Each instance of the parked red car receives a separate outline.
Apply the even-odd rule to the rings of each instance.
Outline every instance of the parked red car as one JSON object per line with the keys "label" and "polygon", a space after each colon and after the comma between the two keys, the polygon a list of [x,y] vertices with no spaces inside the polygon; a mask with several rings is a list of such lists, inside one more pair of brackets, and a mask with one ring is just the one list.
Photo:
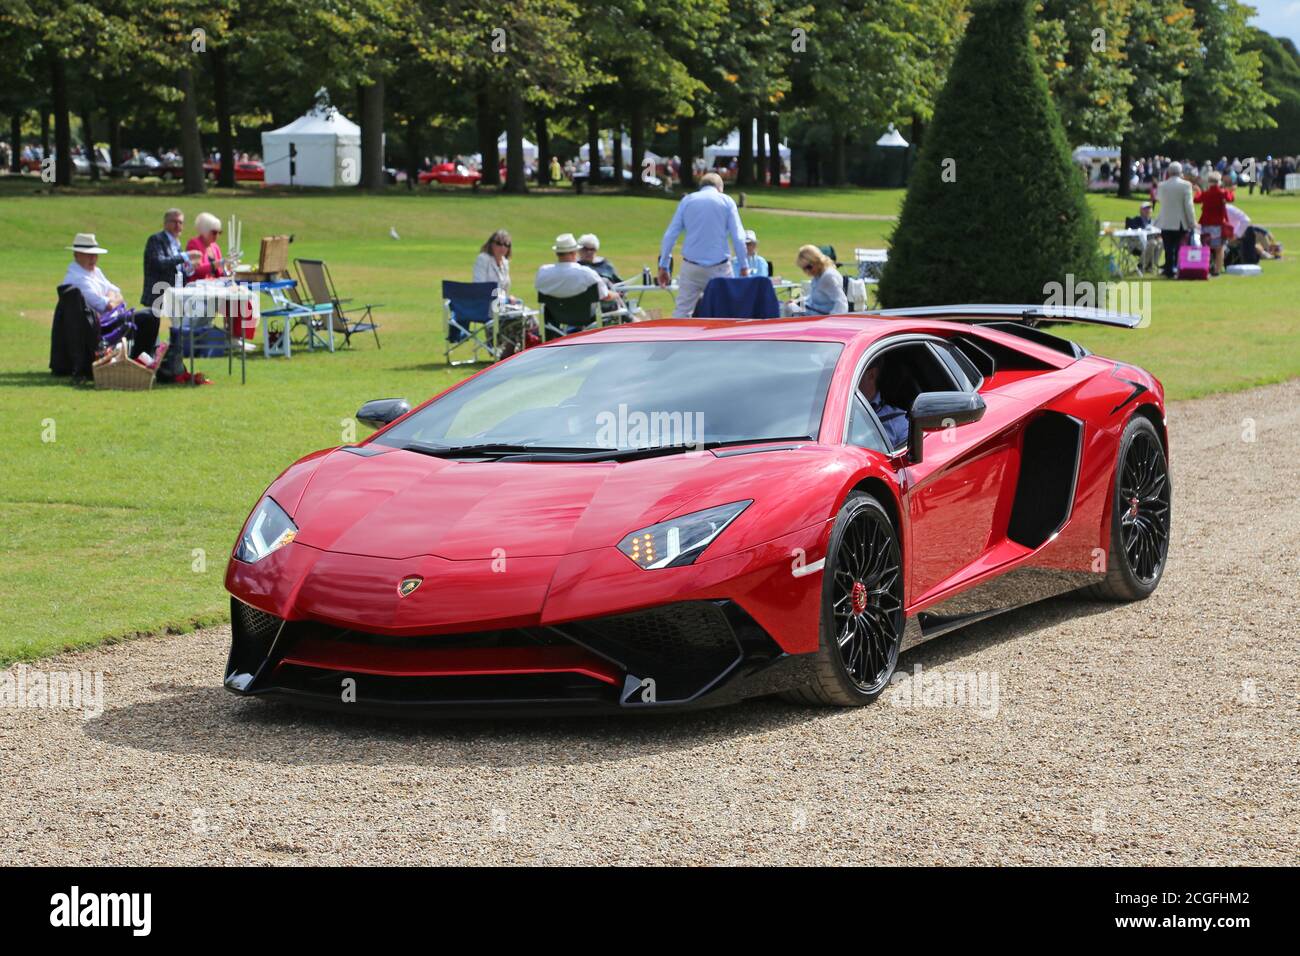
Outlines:
{"label": "parked red car", "polygon": [[481,179],[481,174],[461,164],[455,164],[448,162],[435,165],[429,170],[419,172],[418,181],[422,185],[432,182],[436,182],[443,185],[476,185]]}
{"label": "parked red car", "polygon": [[[265,179],[265,170],[262,163],[254,161],[237,161],[235,165],[235,178],[237,182],[253,181],[262,183]],[[210,180],[216,181],[220,171],[220,162],[208,160],[204,163],[205,176]]]}
{"label": "parked red car", "polygon": [[1159,585],[1169,545],[1171,499],[1163,389],[1148,371],[1099,356],[1035,326],[1044,317],[1134,327],[1141,317],[1079,309],[1047,314],[1041,306],[971,305],[761,322],[686,320],[633,323],[560,338],[496,363],[417,408],[395,398],[366,404],[356,418],[381,429],[366,441],[310,454],[281,473],[252,511],[228,565],[234,635],[224,683],[234,693],[374,713],[640,712],[713,705],[783,690],[805,704],[861,705],[878,696],[891,680],[901,650],[1006,609],[1080,588],[1104,600],[1141,601]]}

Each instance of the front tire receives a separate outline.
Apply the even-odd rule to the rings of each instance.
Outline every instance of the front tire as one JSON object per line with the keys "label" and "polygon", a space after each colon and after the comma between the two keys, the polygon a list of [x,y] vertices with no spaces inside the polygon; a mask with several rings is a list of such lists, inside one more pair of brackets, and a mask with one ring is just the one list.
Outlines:
{"label": "front tire", "polygon": [[1105,600],[1129,602],[1146,599],[1158,586],[1166,564],[1170,536],[1171,484],[1164,446],[1153,424],[1144,415],[1135,415],[1127,424],[1120,439],[1114,483],[1110,544],[1105,579],[1087,589],[1091,596]]}
{"label": "front tire", "polygon": [[830,538],[824,567],[820,636],[813,679],[807,686],[785,693],[786,699],[803,704],[825,706],[862,706],[873,701],[887,687],[896,666],[903,632],[903,577],[897,532],[882,504],[868,493],[853,491],[839,511]]}

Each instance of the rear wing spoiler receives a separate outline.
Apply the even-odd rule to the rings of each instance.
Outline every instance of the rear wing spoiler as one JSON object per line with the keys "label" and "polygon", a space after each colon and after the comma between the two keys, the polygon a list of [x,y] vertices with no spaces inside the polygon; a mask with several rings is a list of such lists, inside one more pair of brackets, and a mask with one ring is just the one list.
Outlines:
{"label": "rear wing spoiler", "polygon": [[951,321],[966,321],[974,323],[1017,321],[1034,328],[1041,322],[1074,322],[1132,329],[1144,324],[1142,315],[1069,305],[1015,304],[952,304],[881,310],[867,313],[886,318],[930,318]]}

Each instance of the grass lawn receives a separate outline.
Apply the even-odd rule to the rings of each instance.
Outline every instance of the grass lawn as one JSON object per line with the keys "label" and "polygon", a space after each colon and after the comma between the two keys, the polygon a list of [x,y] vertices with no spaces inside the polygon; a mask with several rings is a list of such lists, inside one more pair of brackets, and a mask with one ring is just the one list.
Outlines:
{"label": "grass lawn", "polygon": [[[533,270],[551,257],[548,246],[559,231],[599,233],[605,254],[629,277],[654,261],[659,236],[673,208],[665,199],[563,193],[517,197],[451,192],[381,195],[278,195],[247,188],[186,200],[162,186],[37,195],[38,183],[0,177],[0,442],[7,452],[0,476],[0,596],[0,664],[139,633],[185,628],[222,619],[228,606],[221,582],[229,549],[256,496],[283,467],[307,451],[342,443],[349,418],[366,399],[394,396],[422,399],[466,373],[443,366],[438,282],[468,278],[476,249],[495,227],[513,232],[515,291],[529,299]],[[91,230],[110,251],[100,265],[133,301],[140,286],[142,245],[172,203],[183,206],[190,223],[203,210],[243,219],[249,249],[262,234],[294,233],[293,255],[326,259],[344,295],[380,303],[382,351],[367,336],[343,355],[296,353],[292,360],[252,358],[247,387],[225,376],[225,360],[199,360],[216,385],[129,393],[75,389],[47,373],[50,317],[74,232]],[[1223,278],[1207,283],[1155,283],[1153,327],[1129,334],[1081,327],[1071,334],[1101,353],[1142,363],[1161,377],[1175,399],[1300,376],[1300,279],[1294,258],[1266,264],[1262,279]],[[803,242],[832,243],[846,256],[855,245],[883,246],[893,223],[885,220],[792,215],[752,210],[743,215],[778,274],[793,275],[794,252]],[[750,206],[873,216],[896,213],[902,191],[752,190]],[[1291,253],[1300,252],[1300,198],[1243,198],[1240,204],[1258,223],[1271,225]],[[1137,204],[1097,199],[1099,217],[1117,220]],[[667,296],[650,295],[645,305],[670,307]]]}

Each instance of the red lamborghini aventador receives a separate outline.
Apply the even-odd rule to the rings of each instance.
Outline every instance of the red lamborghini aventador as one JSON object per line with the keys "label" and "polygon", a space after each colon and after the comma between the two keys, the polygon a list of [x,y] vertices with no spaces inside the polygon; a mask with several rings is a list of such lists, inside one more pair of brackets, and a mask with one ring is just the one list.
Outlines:
{"label": "red lamborghini aventador", "polygon": [[[495,364],[412,410],[401,399],[370,402],[357,415],[380,430],[362,443],[315,452],[286,469],[256,504],[237,541],[225,579],[232,596],[233,639],[224,685],[239,694],[383,713],[633,712],[718,704],[777,691],[809,704],[858,705],[872,701],[888,684],[901,651],[973,620],[1079,587],[1102,599],[1133,600],[1149,596],[1161,579],[1169,541],[1171,492],[1162,386],[1140,368],[1103,358],[1038,326],[1043,310],[1030,306],[951,306],[891,313],[773,321],[658,321],[617,326],[561,339]],[[1135,326],[1137,317],[1074,310],[1071,319]]]}

